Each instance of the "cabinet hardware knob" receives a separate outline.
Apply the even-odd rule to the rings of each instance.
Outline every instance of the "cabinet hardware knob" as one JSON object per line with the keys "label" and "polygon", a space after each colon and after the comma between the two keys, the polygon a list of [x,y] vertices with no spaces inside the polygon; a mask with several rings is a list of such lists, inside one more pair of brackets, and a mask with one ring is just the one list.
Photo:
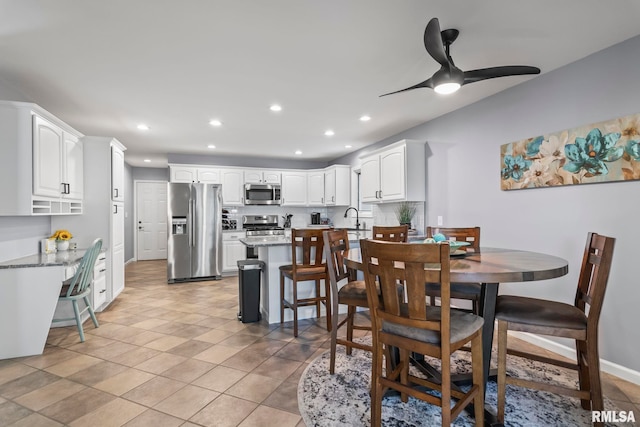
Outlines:
{"label": "cabinet hardware knob", "polygon": [[106,289],[104,289],[99,292],[99,293],[103,293],[106,292]]}

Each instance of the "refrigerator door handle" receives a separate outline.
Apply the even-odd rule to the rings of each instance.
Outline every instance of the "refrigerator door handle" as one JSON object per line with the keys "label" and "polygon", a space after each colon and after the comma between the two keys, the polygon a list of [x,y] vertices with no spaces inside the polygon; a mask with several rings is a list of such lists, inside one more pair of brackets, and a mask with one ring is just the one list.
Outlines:
{"label": "refrigerator door handle", "polygon": [[188,204],[187,223],[188,243],[189,247],[193,246],[192,243],[192,230],[193,226],[192,209],[192,204],[190,199]]}
{"label": "refrigerator door handle", "polygon": [[191,232],[191,246],[195,246],[195,234],[196,206],[196,202],[195,200],[191,200],[191,225],[192,223]]}

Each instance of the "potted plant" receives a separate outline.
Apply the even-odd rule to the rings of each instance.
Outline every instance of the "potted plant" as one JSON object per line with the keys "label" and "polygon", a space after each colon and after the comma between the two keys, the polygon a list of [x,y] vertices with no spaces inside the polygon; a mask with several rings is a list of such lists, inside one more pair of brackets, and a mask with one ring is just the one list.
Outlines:
{"label": "potted plant", "polygon": [[417,207],[415,203],[405,201],[398,204],[395,209],[395,213],[400,225],[408,225],[411,229],[411,223],[414,216],[417,210]]}

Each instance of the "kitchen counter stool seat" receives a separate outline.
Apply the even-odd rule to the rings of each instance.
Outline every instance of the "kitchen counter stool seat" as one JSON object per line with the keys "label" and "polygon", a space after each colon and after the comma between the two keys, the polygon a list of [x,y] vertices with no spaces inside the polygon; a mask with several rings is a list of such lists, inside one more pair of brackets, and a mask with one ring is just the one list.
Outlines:
{"label": "kitchen counter stool seat", "polygon": [[[74,313],[74,318],[54,318],[51,322],[60,322],[64,321],[75,320],[79,334],[81,342],[85,342],[85,338],[81,316],[84,312],[88,311],[93,323],[97,329],[99,324],[90,301],[91,288],[91,284],[93,277],[93,272],[97,258],[102,246],[102,240],[98,238],[93,243],[90,249],[85,253],[73,277],[63,283],[59,298],[59,301],[70,301],[72,305]],[[83,300],[85,307],[80,311],[78,301]]]}
{"label": "kitchen counter stool seat", "polygon": [[[284,322],[285,307],[291,309],[293,313],[294,338],[298,336],[298,307],[311,306],[316,306],[316,318],[320,317],[322,302],[326,306],[327,330],[331,332],[331,319],[330,286],[327,274],[327,266],[322,262],[323,248],[323,229],[291,229],[292,264],[280,266],[280,323]],[[298,282],[315,281],[315,291],[314,296],[305,298],[298,298]],[[292,283],[292,297],[290,301],[285,298],[285,281],[287,277]],[[325,282],[325,292],[323,297],[321,291],[321,281]],[[298,263],[299,251],[301,252],[301,259]]]}

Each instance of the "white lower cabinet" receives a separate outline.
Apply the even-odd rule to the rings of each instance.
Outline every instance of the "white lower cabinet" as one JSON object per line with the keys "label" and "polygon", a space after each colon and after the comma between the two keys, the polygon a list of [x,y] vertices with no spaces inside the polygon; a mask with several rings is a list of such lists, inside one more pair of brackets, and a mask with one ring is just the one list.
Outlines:
{"label": "white lower cabinet", "polygon": [[92,298],[93,308],[96,309],[100,308],[106,301],[107,283],[107,275],[106,273],[107,269],[106,252],[101,252],[98,257],[93,273],[92,292]]}
{"label": "white lower cabinet", "polygon": [[245,237],[245,231],[239,231],[237,232],[223,232],[223,273],[237,273],[238,268],[237,265],[237,261],[246,259],[246,246],[238,240]]}

